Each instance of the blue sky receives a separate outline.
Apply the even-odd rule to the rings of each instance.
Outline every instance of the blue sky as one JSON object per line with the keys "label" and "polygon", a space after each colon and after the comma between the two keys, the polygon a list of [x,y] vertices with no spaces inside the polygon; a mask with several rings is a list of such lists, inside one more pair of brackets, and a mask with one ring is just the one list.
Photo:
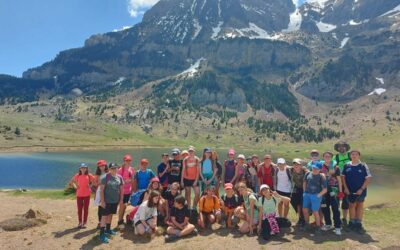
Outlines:
{"label": "blue sky", "polygon": [[[140,21],[141,17],[140,12],[142,6],[146,7],[146,1],[136,0],[19,0],[0,0],[0,74],[9,74],[17,76],[21,76],[23,71],[29,68],[41,65],[45,62],[53,59],[60,51],[71,48],[83,46],[85,40],[94,34],[103,33],[122,28],[124,26],[131,26]],[[132,7],[133,1],[137,4]]]}

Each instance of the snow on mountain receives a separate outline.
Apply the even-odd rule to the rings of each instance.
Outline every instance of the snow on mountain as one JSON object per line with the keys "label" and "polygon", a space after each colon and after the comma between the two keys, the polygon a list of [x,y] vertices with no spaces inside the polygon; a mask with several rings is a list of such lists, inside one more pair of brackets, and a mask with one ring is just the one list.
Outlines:
{"label": "snow on mountain", "polygon": [[[399,5],[392,9],[393,10],[388,11],[385,13],[381,15],[382,16],[380,17],[385,16],[389,15],[391,16],[388,17],[393,17],[399,14],[400,14],[400,3]],[[389,14],[394,14],[392,15]]]}
{"label": "snow on mountain", "polygon": [[280,35],[271,35],[266,31],[255,24],[253,23],[249,23],[249,27],[247,28],[237,29],[238,32],[243,36],[247,37],[251,39],[259,39],[276,40],[280,38]]}
{"label": "snow on mountain", "polygon": [[345,37],[341,42],[341,44],[340,48],[342,48],[346,45],[350,38],[349,37]]}
{"label": "snow on mountain", "polygon": [[324,23],[320,21],[318,22],[316,22],[316,24],[320,32],[329,32],[337,28],[337,26],[332,24]]}
{"label": "snow on mountain", "polygon": [[294,12],[290,14],[290,20],[287,29],[282,30],[282,32],[290,32],[299,30],[301,26],[302,20],[302,14],[300,13],[298,8],[296,8]]}
{"label": "snow on mountain", "polygon": [[192,65],[187,69],[178,75],[178,76],[182,77],[182,76],[187,78],[191,78],[195,76],[198,71],[200,67],[201,62],[207,60],[203,57],[199,59]]}
{"label": "snow on mountain", "polygon": [[223,24],[223,22],[219,22],[217,26],[212,29],[213,31],[212,36],[211,34],[211,39],[216,40],[221,30],[221,28]]}
{"label": "snow on mountain", "polygon": [[371,93],[367,94],[370,96],[374,94],[380,95],[385,92],[386,92],[386,89],[382,88],[378,88],[374,89]]}
{"label": "snow on mountain", "polygon": [[194,24],[195,31],[192,39],[195,39],[198,35],[202,29],[202,27],[197,19],[194,19],[193,26]]}
{"label": "snow on mountain", "polygon": [[384,79],[382,78],[376,78],[376,80],[382,84],[384,84]]}
{"label": "snow on mountain", "polygon": [[353,19],[349,21],[349,25],[355,26],[358,25],[362,24],[362,22],[355,22]]}

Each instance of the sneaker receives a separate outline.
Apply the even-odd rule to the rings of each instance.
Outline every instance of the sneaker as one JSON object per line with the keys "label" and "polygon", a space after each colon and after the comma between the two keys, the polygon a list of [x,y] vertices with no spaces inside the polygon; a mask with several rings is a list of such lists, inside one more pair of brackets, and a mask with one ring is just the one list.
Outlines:
{"label": "sneaker", "polygon": [[333,229],[334,227],[331,225],[324,225],[324,227],[323,225],[321,229],[324,231],[328,231]]}
{"label": "sneaker", "polygon": [[177,240],[179,237],[175,235],[166,235],[164,238],[166,243],[169,243]]}
{"label": "sneaker", "polygon": [[87,227],[86,224],[82,224],[81,228],[84,229],[88,228]]}
{"label": "sneaker", "polygon": [[343,219],[342,217],[341,222],[343,228],[348,226],[347,220],[344,218]]}
{"label": "sneaker", "polygon": [[191,235],[195,235],[194,236],[198,235],[198,230],[196,228],[192,231]]}
{"label": "sneaker", "polygon": [[366,232],[366,231],[362,225],[363,224],[356,224],[354,227],[354,231],[360,234],[365,234]]}
{"label": "sneaker", "polygon": [[105,234],[112,235],[116,235],[117,234],[114,230],[110,229],[111,230],[107,230],[106,229]]}
{"label": "sneaker", "polygon": [[109,238],[104,234],[100,234],[100,238],[101,242],[106,244],[109,243]]}
{"label": "sneaker", "polygon": [[120,221],[118,221],[118,229],[120,230],[124,230],[125,228],[124,221],[122,220]]}
{"label": "sneaker", "polygon": [[335,234],[338,236],[339,236],[343,235],[341,233],[341,229],[340,228],[336,228],[335,230]]}
{"label": "sneaker", "polygon": [[314,232],[315,235],[321,235],[322,233],[322,231],[320,227],[317,227]]}
{"label": "sneaker", "polygon": [[81,229],[82,227],[82,223],[79,223],[77,227],[77,229]]}

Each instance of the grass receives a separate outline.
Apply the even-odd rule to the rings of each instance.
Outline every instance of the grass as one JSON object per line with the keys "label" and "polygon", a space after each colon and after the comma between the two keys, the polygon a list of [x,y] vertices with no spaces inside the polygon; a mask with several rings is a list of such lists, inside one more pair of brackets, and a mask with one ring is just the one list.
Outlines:
{"label": "grass", "polygon": [[30,190],[26,192],[16,191],[14,191],[10,192],[10,195],[23,197],[24,196],[28,196],[40,199],[72,199],[76,198],[75,193],[67,192],[65,190],[57,189],[49,189],[47,190]]}

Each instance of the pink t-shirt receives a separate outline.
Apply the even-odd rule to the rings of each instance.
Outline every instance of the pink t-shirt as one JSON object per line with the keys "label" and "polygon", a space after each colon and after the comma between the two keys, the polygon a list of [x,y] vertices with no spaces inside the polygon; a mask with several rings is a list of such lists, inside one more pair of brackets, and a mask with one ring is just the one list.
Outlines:
{"label": "pink t-shirt", "polygon": [[121,167],[118,171],[117,173],[121,176],[126,184],[125,183],[123,187],[124,189],[124,194],[131,194],[132,188],[132,183],[127,183],[127,180],[133,180],[134,178],[135,172],[134,168],[130,167],[127,169],[123,167]]}
{"label": "pink t-shirt", "polygon": [[76,174],[74,178],[74,179],[77,183],[78,186],[76,192],[76,196],[79,197],[86,197],[90,196],[91,192],[90,183],[93,182],[94,178],[94,176],[90,174],[86,175],[82,175]]}

